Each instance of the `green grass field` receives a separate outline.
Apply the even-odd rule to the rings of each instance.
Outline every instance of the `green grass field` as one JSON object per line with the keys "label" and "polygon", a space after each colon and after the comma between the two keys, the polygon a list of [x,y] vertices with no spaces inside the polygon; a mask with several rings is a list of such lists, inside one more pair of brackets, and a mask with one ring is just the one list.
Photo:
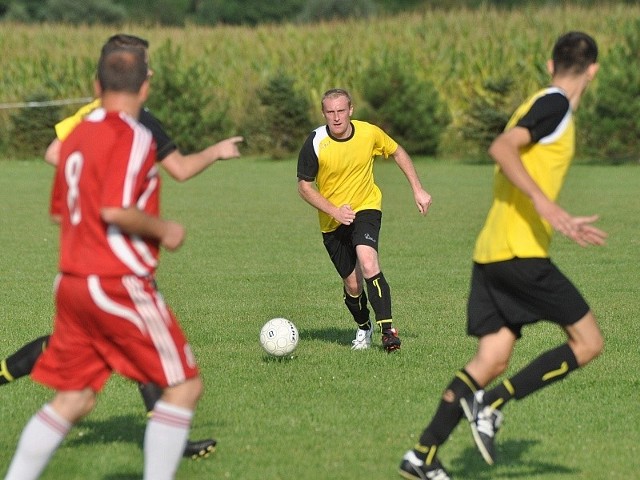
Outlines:
{"label": "green grass field", "polygon": [[[182,461],[177,479],[291,480],[393,479],[402,454],[413,445],[435,409],[443,387],[474,352],[475,340],[465,337],[465,309],[472,246],[490,201],[491,166],[418,161],[417,168],[435,203],[426,219],[417,214],[407,182],[393,163],[378,162],[376,176],[384,194],[384,219],[381,237],[381,263],[392,290],[395,321],[404,343],[400,354],[387,355],[379,348],[352,353],[353,324],[342,303],[340,282],[322,247],[315,212],[296,195],[295,160],[275,162],[258,159],[242,159],[218,164],[185,185],[166,179],[163,193],[164,215],[184,222],[189,232],[181,251],[163,254],[159,275],[160,290],[181,319],[200,363],[207,390],[195,417],[191,439],[213,435],[220,441],[217,453],[206,461]],[[576,214],[600,213],[600,226],[611,234],[607,247],[586,249],[556,237],[551,256],[584,293],[599,318],[607,342],[604,354],[587,368],[521,402],[512,402],[505,410],[505,423],[498,437],[498,464],[489,468],[475,450],[468,427],[462,423],[439,454],[455,479],[636,479],[640,468],[640,423],[638,365],[638,272],[640,217],[638,213],[639,166],[608,167],[577,165],[570,172],[560,203]],[[51,331],[52,283],[56,271],[57,229],[46,218],[52,170],[41,162],[5,162],[0,162],[0,243],[0,357],[10,353],[29,340]],[[114,376],[102,393],[96,410],[73,430],[54,457],[42,478],[128,480],[142,477],[142,439],[145,422],[143,405],[134,384]],[[25,422],[51,395],[46,389],[25,379],[0,389],[0,474],[4,473]],[[294,359],[277,361],[264,357],[257,339],[262,323],[274,316],[285,316],[296,323],[301,337]],[[548,323],[527,329],[514,354],[511,373],[564,339],[561,331]]]}

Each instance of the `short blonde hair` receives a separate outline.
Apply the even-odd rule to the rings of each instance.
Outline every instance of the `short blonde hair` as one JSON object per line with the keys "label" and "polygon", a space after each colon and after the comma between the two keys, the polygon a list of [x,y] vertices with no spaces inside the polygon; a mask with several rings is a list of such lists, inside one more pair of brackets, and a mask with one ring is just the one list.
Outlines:
{"label": "short blonde hair", "polygon": [[323,95],[321,102],[321,107],[324,112],[324,101],[329,98],[337,98],[342,96],[346,97],[350,108],[352,104],[352,100],[350,95],[348,91],[343,89],[338,88],[334,88],[326,91]]}

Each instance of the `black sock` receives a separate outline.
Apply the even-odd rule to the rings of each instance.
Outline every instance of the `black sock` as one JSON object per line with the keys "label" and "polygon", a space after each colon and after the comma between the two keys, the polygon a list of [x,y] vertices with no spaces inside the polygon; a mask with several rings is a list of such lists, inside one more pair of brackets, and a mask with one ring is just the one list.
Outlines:
{"label": "black sock", "polygon": [[365,279],[369,301],[375,313],[376,322],[383,330],[386,329],[392,328],[391,297],[390,288],[382,272],[380,272],[369,279]]}
{"label": "black sock", "polygon": [[504,380],[503,382],[495,387],[489,391],[486,391],[483,399],[483,403],[491,406],[496,409],[501,409],[505,403],[513,398],[515,392],[513,386],[509,380]]}
{"label": "black sock", "polygon": [[25,345],[13,354],[0,362],[0,385],[8,383],[14,380],[30,374],[37,360],[46,347],[50,336],[43,336]]}
{"label": "black sock", "polygon": [[157,401],[161,398],[163,391],[160,387],[152,383],[139,383],[138,387],[143,399],[146,409],[148,413],[152,411]]}
{"label": "black sock", "polygon": [[521,399],[538,390],[566,377],[571,372],[579,367],[577,360],[572,350],[568,344],[564,344],[541,355],[509,380],[509,382],[513,388],[513,397],[517,399]]}
{"label": "black sock", "polygon": [[369,310],[367,307],[367,297],[364,291],[361,292],[359,296],[355,297],[351,296],[344,288],[344,302],[354,319],[360,329],[367,330],[371,329],[371,324],[369,320]]}
{"label": "black sock", "polygon": [[444,392],[437,409],[429,424],[422,433],[418,443],[414,448],[414,452],[418,458],[430,464],[435,456],[437,448],[445,442],[459,422],[463,414],[459,402],[460,398],[472,396],[479,387],[476,381],[463,369],[457,372],[455,376]]}

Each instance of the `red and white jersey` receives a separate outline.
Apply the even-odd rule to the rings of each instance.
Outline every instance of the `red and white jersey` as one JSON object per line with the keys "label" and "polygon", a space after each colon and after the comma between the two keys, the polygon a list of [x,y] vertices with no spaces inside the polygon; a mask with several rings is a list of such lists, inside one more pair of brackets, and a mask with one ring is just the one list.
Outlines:
{"label": "red and white jersey", "polygon": [[108,112],[100,108],[92,112],[62,143],[60,159],[54,181],[51,204],[51,214],[61,216],[60,260],[59,267],[61,273],[85,277],[90,275],[107,276],[135,275],[140,276],[154,275],[160,245],[155,241],[125,234],[114,225],[107,225],[101,218],[101,209],[105,207],[136,207],[156,217],[159,213],[159,195],[160,179],[155,161],[156,148],[151,132],[127,114],[116,112]]}

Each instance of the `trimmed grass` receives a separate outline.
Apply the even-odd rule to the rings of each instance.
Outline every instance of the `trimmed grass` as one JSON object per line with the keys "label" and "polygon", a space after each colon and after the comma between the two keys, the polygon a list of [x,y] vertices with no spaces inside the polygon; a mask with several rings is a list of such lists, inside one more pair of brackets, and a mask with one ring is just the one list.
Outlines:
{"label": "trimmed grass", "polygon": [[[163,253],[158,278],[162,293],[181,319],[200,364],[207,391],[196,413],[191,439],[214,435],[219,441],[218,453],[206,461],[182,461],[177,479],[231,478],[240,480],[339,479],[393,479],[402,454],[414,444],[433,413],[443,387],[474,352],[475,340],[465,337],[465,309],[473,243],[490,203],[491,166],[417,161],[424,185],[435,199],[426,219],[417,214],[407,182],[393,163],[379,161],[375,172],[384,195],[384,218],[381,239],[381,264],[392,288],[394,317],[404,343],[400,354],[387,355],[379,348],[353,353],[349,348],[354,329],[341,300],[341,285],[322,246],[314,210],[297,197],[294,159],[278,162],[249,158],[220,163],[184,185],[165,180],[163,198],[165,216],[184,222],[188,232],[187,244],[177,253]],[[602,215],[600,226],[611,234],[607,247],[584,249],[556,237],[551,256],[584,293],[600,320],[607,343],[603,356],[565,380],[505,409],[506,422],[498,438],[498,464],[492,468],[482,463],[464,423],[440,451],[441,459],[457,479],[523,478],[530,479],[584,479],[633,478],[639,467],[640,425],[637,334],[639,223],[637,194],[640,177],[638,166],[607,167],[575,165],[570,172],[560,203],[574,213]],[[0,355],[8,354],[29,340],[50,331],[52,281],[56,271],[57,230],[46,218],[52,169],[39,162],[0,162],[0,238],[4,253],[0,258]],[[142,439],[146,416],[134,384],[114,376],[102,393],[96,410],[70,433],[41,478],[132,480],[142,476]],[[0,465],[7,467],[24,424],[51,394],[44,388],[25,379],[0,390],[0,414],[4,424],[0,438]],[[294,359],[277,360],[265,357],[257,341],[260,328],[267,318],[285,316],[297,325],[301,338]],[[563,333],[550,324],[527,329],[514,354],[511,373],[543,351],[563,342]]]}

